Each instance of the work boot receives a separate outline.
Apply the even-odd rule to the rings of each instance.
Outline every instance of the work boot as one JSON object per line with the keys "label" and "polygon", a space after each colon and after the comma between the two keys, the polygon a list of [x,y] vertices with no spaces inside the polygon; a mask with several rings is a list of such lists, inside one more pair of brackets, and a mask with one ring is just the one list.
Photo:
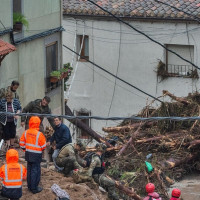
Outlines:
{"label": "work boot", "polygon": [[44,189],[41,187],[37,187],[37,189],[35,190],[31,190],[32,193],[35,194],[40,192]]}

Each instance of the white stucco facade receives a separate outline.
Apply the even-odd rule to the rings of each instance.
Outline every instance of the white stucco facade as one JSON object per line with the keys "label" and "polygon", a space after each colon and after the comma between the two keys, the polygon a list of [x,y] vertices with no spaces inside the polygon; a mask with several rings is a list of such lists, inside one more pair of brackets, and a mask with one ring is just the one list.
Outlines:
{"label": "white stucco facade", "polygon": [[[74,43],[76,35],[83,35],[84,31],[89,37],[89,59],[115,75],[153,96],[158,97],[162,95],[162,90],[168,90],[178,96],[185,96],[190,92],[199,91],[199,79],[186,78],[180,77],[169,77],[161,82],[157,76],[156,71],[159,60],[166,62],[166,53],[165,49],[151,41],[135,31],[123,24],[113,21],[95,19],[79,18],[74,19],[70,17],[65,16],[63,22],[63,26],[66,30],[63,34],[63,44],[72,49],[78,45]],[[149,102],[153,99],[122,82],[117,79],[115,87],[115,78],[109,75],[91,64],[87,62],[78,62],[78,66],[72,86],[68,101],[69,107],[73,110],[85,109],[91,112],[91,116],[100,116],[104,117],[113,116],[119,116],[124,117],[136,114]],[[200,67],[200,58],[198,55],[200,51],[200,32],[198,24],[182,22],[148,21],[127,21],[132,25],[158,41],[164,45],[168,44],[181,45],[189,45],[194,46],[193,51],[193,57],[191,61]],[[91,120],[91,128],[103,135],[102,127],[109,126],[115,126],[120,122],[108,121],[103,121]],[[72,62],[73,53],[65,48],[63,50],[63,63]],[[75,56],[73,67],[76,67],[77,56]],[[159,106],[159,102],[155,101],[154,106]],[[166,101],[168,98],[160,99]],[[177,56],[175,59],[180,60]],[[180,53],[184,56],[184,52]],[[68,84],[71,83],[69,79]]]}

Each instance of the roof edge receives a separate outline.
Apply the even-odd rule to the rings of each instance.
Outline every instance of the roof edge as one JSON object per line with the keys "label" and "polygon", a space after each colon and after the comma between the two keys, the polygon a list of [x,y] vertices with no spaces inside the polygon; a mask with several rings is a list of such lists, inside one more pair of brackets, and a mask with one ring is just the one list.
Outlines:
{"label": "roof edge", "polygon": [[2,31],[0,31],[0,36],[7,34],[11,32],[12,32],[12,28],[8,28],[10,29],[6,29]]}
{"label": "roof edge", "polygon": [[15,46],[16,45],[26,42],[30,41],[43,37],[53,34],[57,32],[61,32],[65,30],[62,26],[61,27],[53,28],[55,29],[50,29],[47,31],[42,32],[28,37],[26,37],[22,39],[14,41]]}
{"label": "roof edge", "polygon": [[[199,22],[194,19],[188,18],[189,19],[179,18],[166,18],[150,17],[137,17],[133,16],[135,17],[121,16],[116,16],[119,18],[124,20],[133,21],[165,21],[178,22],[182,22],[186,23],[185,22],[197,23]],[[67,17],[65,16],[74,17],[80,17],[89,19],[93,18],[94,20],[94,18],[103,20],[105,19],[111,21],[117,21],[116,19],[111,16],[107,16],[93,15],[88,15],[72,14],[67,14],[63,13],[64,16]]]}

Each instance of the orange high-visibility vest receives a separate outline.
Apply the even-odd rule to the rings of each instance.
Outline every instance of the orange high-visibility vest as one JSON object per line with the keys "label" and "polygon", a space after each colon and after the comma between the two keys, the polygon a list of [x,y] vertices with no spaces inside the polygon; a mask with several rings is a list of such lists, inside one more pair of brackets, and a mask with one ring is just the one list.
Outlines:
{"label": "orange high-visibility vest", "polygon": [[26,149],[27,152],[38,153],[42,153],[42,150],[44,150],[46,146],[46,140],[43,134],[39,131],[33,129],[29,129],[25,131],[20,139],[20,147],[24,149]]}
{"label": "orange high-visibility vest", "polygon": [[2,171],[4,172],[3,182],[3,186],[6,188],[21,188],[22,185],[23,173],[25,169],[21,164],[17,163],[14,163],[10,164],[6,164],[2,167]]}

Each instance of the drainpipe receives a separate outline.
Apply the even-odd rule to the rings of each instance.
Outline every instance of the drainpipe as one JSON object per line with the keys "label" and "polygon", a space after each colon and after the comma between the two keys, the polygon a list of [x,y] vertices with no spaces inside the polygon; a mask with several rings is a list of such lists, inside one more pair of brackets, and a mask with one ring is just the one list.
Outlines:
{"label": "drainpipe", "polygon": [[[61,92],[61,114],[64,115],[65,113],[65,107],[64,92],[64,86],[65,82],[64,84],[64,79],[62,79]],[[63,35],[61,31],[60,33],[61,34],[60,41],[60,68],[62,68],[63,64],[63,52],[62,54],[63,50],[62,52],[63,44],[62,46],[63,42],[62,35]],[[62,26],[63,12],[62,0],[60,0],[60,26]]]}

